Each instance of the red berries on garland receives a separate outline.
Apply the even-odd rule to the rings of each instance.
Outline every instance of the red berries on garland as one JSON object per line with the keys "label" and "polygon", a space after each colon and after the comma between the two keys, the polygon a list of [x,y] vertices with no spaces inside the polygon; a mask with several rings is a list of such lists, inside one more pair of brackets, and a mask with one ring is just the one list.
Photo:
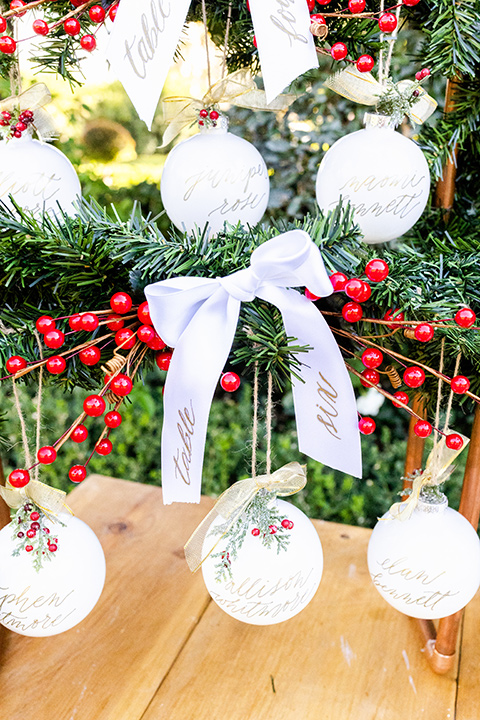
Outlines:
{"label": "red berries on garland", "polygon": [[363,311],[360,305],[356,302],[347,302],[342,309],[342,316],[347,322],[354,323],[360,320],[363,315]]}
{"label": "red berries on garland", "polygon": [[425,420],[418,420],[414,426],[414,432],[418,437],[422,438],[426,438],[431,434],[433,429],[431,424]]}
{"label": "red berries on garland", "polygon": [[110,7],[109,12],[108,12],[110,20],[113,22],[115,19],[118,9],[118,2]]}
{"label": "red berries on garland", "polygon": [[452,391],[457,394],[464,394],[469,390],[470,386],[470,382],[468,378],[459,374],[451,379],[450,384]]}
{"label": "red berries on garland", "polygon": [[[17,10],[25,6],[26,4],[25,0],[11,0],[10,5],[10,9],[13,10]],[[15,13],[15,17],[22,17],[26,14],[26,10],[24,11]]]}
{"label": "red berries on garland", "polygon": [[124,327],[125,320],[119,315],[113,314],[108,315],[106,324],[108,328],[112,331],[116,332]]}
{"label": "red berries on garland", "polygon": [[77,443],[82,443],[87,439],[88,435],[88,429],[82,424],[80,424],[75,427],[70,436],[70,439]]}
{"label": "red berries on garland", "polygon": [[122,314],[128,313],[132,306],[132,301],[131,296],[124,292],[117,292],[111,297],[110,301],[110,305],[112,309],[115,313]]}
{"label": "red berries on garland", "polygon": [[71,481],[75,483],[81,483],[85,478],[87,473],[86,468],[82,465],[75,465],[70,469],[68,474]]}
{"label": "red berries on garland", "polygon": [[433,338],[434,334],[434,328],[430,324],[426,323],[422,323],[417,325],[414,331],[415,338],[421,342],[428,342]]}
{"label": "red berries on garland", "polygon": [[22,356],[15,355],[7,359],[6,363],[6,367],[7,371],[11,374],[15,374],[21,370],[27,367],[27,362]]}
{"label": "red berries on garland", "polygon": [[379,28],[381,32],[386,33],[391,33],[396,29],[397,25],[397,18],[393,13],[385,12],[380,15],[378,22]]}
{"label": "red berries on garland", "polygon": [[84,401],[83,405],[83,409],[86,414],[90,416],[95,417],[101,416],[104,412],[106,408],[106,404],[104,399],[100,395],[92,394],[87,397]]}
{"label": "red berries on garland", "polygon": [[98,363],[100,359],[101,355],[100,349],[96,346],[90,346],[80,351],[79,356],[80,361],[84,364],[88,366],[92,366]]}
{"label": "red berries on garland", "polygon": [[333,59],[338,61],[343,60],[347,56],[348,52],[347,46],[342,42],[337,42],[330,48],[330,53]]}
{"label": "red berries on garland", "polygon": [[148,325],[141,325],[137,330],[137,336],[139,340],[145,343],[151,343],[155,336],[155,332],[152,326]]}
{"label": "red berries on garland", "polygon": [[63,332],[57,329],[54,329],[47,332],[44,336],[44,342],[46,346],[52,349],[57,349],[63,345],[65,340],[65,336]]}
{"label": "red berries on garland", "polygon": [[96,47],[96,40],[93,34],[87,34],[82,36],[80,40],[80,44],[83,49],[88,52],[92,52]]}
{"label": "red berries on garland", "polygon": [[42,19],[37,19],[32,23],[32,28],[35,33],[40,35],[45,36],[49,33],[49,27],[47,23]]}
{"label": "red berries on garland", "polygon": [[77,313],[68,318],[68,323],[70,328],[74,331],[79,331],[81,328],[81,319],[82,317],[80,313]]}
{"label": "red berries on garland", "polygon": [[409,401],[409,397],[405,392],[401,391],[397,391],[394,393],[394,397],[400,402],[391,401],[394,406],[399,408],[403,406],[403,405],[407,405]]}
{"label": "red berries on garland", "polygon": [[385,314],[383,318],[385,320],[392,320],[392,322],[387,326],[392,329],[395,329],[400,327],[404,320],[404,313],[400,311],[400,312],[396,309],[389,309]]}
{"label": "red berries on garland", "polygon": [[16,49],[16,42],[12,37],[8,36],[2,36],[0,39],[0,52],[7,54],[13,54]]}
{"label": "red berries on garland", "polygon": [[308,300],[312,301],[316,301],[320,299],[320,296],[318,296],[313,293],[307,288],[305,288],[305,296]]}
{"label": "red berries on garland", "polygon": [[135,342],[136,334],[131,330],[126,328],[116,332],[115,337],[115,343],[120,346],[124,349],[130,349],[134,346]]}
{"label": "red berries on garland", "polygon": [[50,464],[54,462],[57,456],[57,452],[53,446],[44,446],[39,449],[37,453],[37,457],[38,461],[42,464]]}
{"label": "red berries on garland", "polygon": [[126,374],[120,373],[111,380],[110,387],[113,393],[119,396],[123,397],[128,395],[132,391],[133,385],[132,380]]}
{"label": "red berries on garland", "polygon": [[122,415],[117,411],[113,410],[106,413],[104,419],[105,424],[112,429],[119,427],[122,422]]}
{"label": "red berries on garland", "polygon": [[373,58],[370,55],[366,54],[360,56],[357,61],[356,66],[359,72],[368,72],[372,70],[374,66],[375,62]]}
{"label": "red berries on garland", "polygon": [[164,371],[168,371],[173,353],[167,350],[166,351],[160,352],[156,354],[156,363],[159,369]]}
{"label": "red berries on garland", "polygon": [[83,313],[80,318],[80,328],[85,331],[90,332],[94,331],[99,325],[99,321],[97,315],[90,313]]}
{"label": "red berries on garland", "polygon": [[9,474],[8,480],[11,486],[18,489],[24,487],[28,484],[30,480],[30,476],[28,471],[24,469],[16,469]]}
{"label": "red berries on garland", "polygon": [[56,328],[55,320],[50,316],[44,315],[37,319],[35,324],[36,328],[39,333],[44,334]]}
{"label": "red berries on garland", "polygon": [[353,14],[357,14],[362,12],[365,8],[366,4],[365,0],[349,0],[348,3],[348,7],[349,11]]}
{"label": "red berries on garland", "polygon": [[91,21],[95,23],[100,23],[104,21],[106,14],[104,8],[99,5],[93,5],[89,10],[89,16]]}
{"label": "red berries on garland", "polygon": [[446,437],[445,442],[447,448],[454,450],[460,450],[463,446],[463,439],[459,434],[455,433],[451,433]]}
{"label": "red berries on garland", "polygon": [[66,366],[66,362],[64,358],[60,356],[52,356],[47,359],[46,366],[48,372],[54,375],[61,374],[65,370]]}
{"label": "red berries on garland", "polygon": [[7,26],[7,20],[2,16],[0,16],[0,32],[4,32],[6,30]]}
{"label": "red berries on garland", "polygon": [[367,435],[371,434],[375,431],[376,427],[376,422],[370,417],[364,417],[359,420],[358,427],[361,434]]}
{"label": "red berries on garland", "polygon": [[71,36],[79,35],[81,29],[80,22],[75,18],[69,18],[63,22],[63,26],[65,33]]}
{"label": "red berries on garland", "polygon": [[379,282],[385,280],[389,273],[389,266],[384,260],[380,259],[373,259],[368,262],[365,268],[365,274],[370,281],[375,282]]}
{"label": "red berries on garland", "polygon": [[362,377],[361,382],[362,386],[367,387],[371,387],[375,385],[378,385],[380,381],[380,377],[378,372],[374,369],[367,369],[361,372]]}
{"label": "red berries on garland", "polygon": [[141,323],[149,325],[152,325],[152,321],[150,316],[148,302],[144,301],[139,307],[137,311],[137,316]]}
{"label": "red berries on garland", "polygon": [[417,388],[421,386],[425,380],[425,374],[422,368],[415,366],[411,366],[404,371],[403,375],[403,379],[406,385],[413,388]]}
{"label": "red berries on garland", "polygon": [[457,311],[454,318],[456,323],[460,326],[464,328],[469,328],[473,326],[476,320],[476,315],[474,311],[469,308],[465,307]]}
{"label": "red berries on garland", "polygon": [[105,456],[111,453],[113,447],[111,441],[106,438],[97,443],[95,447],[95,451],[100,455]]}
{"label": "red berries on garland", "polygon": [[166,344],[159,335],[155,331],[154,336],[154,338],[150,341],[147,344],[150,349],[157,351],[157,350],[161,350],[166,347]]}
{"label": "red berries on garland", "polygon": [[381,351],[377,349],[373,348],[369,348],[364,350],[361,357],[362,362],[365,367],[370,369],[374,369],[380,366],[383,361],[383,355]]}
{"label": "red berries on garland", "polygon": [[234,392],[239,388],[240,384],[240,377],[236,373],[232,372],[227,372],[222,375],[220,382],[221,388],[227,392]]}
{"label": "red berries on garland", "polygon": [[343,291],[346,283],[348,279],[346,275],[340,272],[334,272],[329,278],[332,284],[334,291]]}

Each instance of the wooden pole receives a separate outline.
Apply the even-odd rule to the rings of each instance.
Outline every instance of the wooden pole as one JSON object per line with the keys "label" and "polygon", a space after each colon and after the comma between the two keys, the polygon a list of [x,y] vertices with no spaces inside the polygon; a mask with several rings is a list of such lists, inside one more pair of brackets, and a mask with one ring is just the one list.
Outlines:
{"label": "wooden pole", "polygon": [[[457,149],[456,147],[452,157],[443,169],[443,176],[437,183],[435,199],[435,206],[445,209],[444,219],[447,223],[453,205],[455,194],[455,183],[457,167],[456,163],[457,155]],[[444,113],[452,113],[455,109],[455,96],[458,90],[459,84],[459,80],[447,80]]]}
{"label": "wooden pole", "polygon": [[[10,522],[10,514],[9,509],[5,502],[0,498],[0,529],[6,525]],[[0,457],[0,484],[5,485],[5,479],[2,461]]]}
{"label": "wooden pole", "polygon": [[[409,426],[404,473],[405,478],[416,470],[422,468],[422,462],[425,443],[424,439],[417,436],[414,431],[414,427],[417,421],[417,417],[411,416]],[[425,412],[423,400],[419,393],[414,398],[412,405],[412,410],[422,417],[425,417]],[[408,489],[412,487],[412,480],[404,480],[403,489]],[[402,499],[406,499],[408,495],[404,495]]]}

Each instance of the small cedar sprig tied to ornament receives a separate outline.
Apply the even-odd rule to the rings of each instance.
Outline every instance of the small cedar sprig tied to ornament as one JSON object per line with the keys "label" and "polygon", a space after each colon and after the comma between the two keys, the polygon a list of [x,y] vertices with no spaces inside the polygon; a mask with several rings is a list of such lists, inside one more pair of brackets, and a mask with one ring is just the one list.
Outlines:
{"label": "small cedar sprig tied to ornament", "polygon": [[380,114],[390,116],[394,125],[399,125],[406,115],[414,125],[416,121],[415,116],[412,111],[415,104],[418,100],[421,90],[421,83],[425,80],[430,77],[431,73],[428,68],[424,68],[415,74],[415,82],[405,84],[404,86],[394,83],[391,78],[387,78],[384,93],[380,96],[375,109]]}
{"label": "small cedar sprig tied to ornament", "polygon": [[[282,550],[286,550],[290,541],[289,531],[293,529],[294,523],[285,516],[278,512],[275,501],[276,494],[262,488],[258,493],[242,515],[227,531],[222,539],[222,550],[212,554],[211,558],[215,560],[216,576],[217,582],[223,582],[232,578],[231,566],[243,544],[248,531],[265,547],[270,548],[275,547],[277,554]],[[222,535],[225,531],[225,524],[220,524],[213,530],[213,534]]]}
{"label": "small cedar sprig tied to ornament", "polygon": [[198,112],[198,126],[201,128],[205,128],[216,127],[223,120],[226,124],[226,117],[220,113],[216,107],[212,106],[213,107],[207,107],[201,108]]}
{"label": "small cedar sprig tied to ornament", "polygon": [[[12,556],[18,556],[24,552],[31,554],[34,568],[37,572],[41,570],[45,562],[52,561],[58,549],[58,540],[55,536],[52,520],[44,513],[42,509],[32,502],[28,502],[19,508],[13,517],[12,530],[12,538],[16,545]],[[64,527],[64,523],[57,517],[54,521]]]}

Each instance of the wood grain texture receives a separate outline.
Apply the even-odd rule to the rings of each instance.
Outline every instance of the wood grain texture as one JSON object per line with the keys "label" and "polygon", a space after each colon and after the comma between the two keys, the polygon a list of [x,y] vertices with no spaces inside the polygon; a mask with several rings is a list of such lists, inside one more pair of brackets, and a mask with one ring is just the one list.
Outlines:
{"label": "wood grain texture", "polygon": [[159,488],[91,475],[68,499],[76,514],[93,528],[103,546],[107,562],[107,580],[101,599],[89,616],[76,627],[62,634],[47,638],[28,638],[4,631],[0,651],[1,719],[10,720],[136,720],[141,717],[150,700],[210,601],[200,576],[191,577],[183,556],[183,544],[213,503],[205,497],[200,505],[176,505],[164,507]]}
{"label": "wood grain texture", "polygon": [[478,630],[480,626],[480,605],[479,592],[476,597],[466,608],[464,613],[463,626],[460,632],[461,637],[460,660],[460,673],[458,685],[457,707],[456,720],[477,720],[480,715],[480,698],[479,679],[480,657],[480,646],[478,638]]}
{"label": "wood grain texture", "polygon": [[324,577],[315,598],[305,610],[290,621],[276,626],[264,627],[247,626],[232,619],[211,603],[167,676],[142,720],[178,719],[187,720],[297,720],[404,720],[409,717],[427,720],[454,720],[456,688],[455,673],[441,677],[434,675],[428,667],[421,650],[416,623],[389,607],[372,586],[366,563],[366,553],[370,530],[315,521],[325,552]]}

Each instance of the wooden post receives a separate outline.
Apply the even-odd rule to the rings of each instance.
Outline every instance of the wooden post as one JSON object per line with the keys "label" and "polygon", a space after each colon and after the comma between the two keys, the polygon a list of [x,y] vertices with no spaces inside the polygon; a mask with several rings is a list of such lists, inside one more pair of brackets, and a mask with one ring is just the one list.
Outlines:
{"label": "wooden post", "polygon": [[[404,470],[404,476],[406,477],[422,467],[422,462],[425,443],[424,439],[417,436],[414,431],[414,427],[417,421],[417,417],[411,416],[410,419],[405,463]],[[424,404],[421,395],[417,394],[414,398],[412,405],[412,410],[422,417],[425,416]],[[412,481],[408,480],[404,480],[403,489],[408,489],[412,487]],[[403,495],[402,500],[406,499],[408,495]]]}
{"label": "wooden post", "polygon": [[[10,514],[9,509],[5,502],[0,498],[0,529],[6,525],[10,522]],[[0,457],[0,484],[5,485],[5,479],[2,461]]]}
{"label": "wooden post", "polygon": [[[449,161],[443,169],[443,177],[437,182],[435,201],[435,206],[445,209],[444,219],[447,223],[453,205],[455,193],[456,165],[457,149],[455,149],[452,160]],[[455,97],[459,84],[459,80],[447,80],[444,113],[449,113],[454,111],[455,107]]]}

